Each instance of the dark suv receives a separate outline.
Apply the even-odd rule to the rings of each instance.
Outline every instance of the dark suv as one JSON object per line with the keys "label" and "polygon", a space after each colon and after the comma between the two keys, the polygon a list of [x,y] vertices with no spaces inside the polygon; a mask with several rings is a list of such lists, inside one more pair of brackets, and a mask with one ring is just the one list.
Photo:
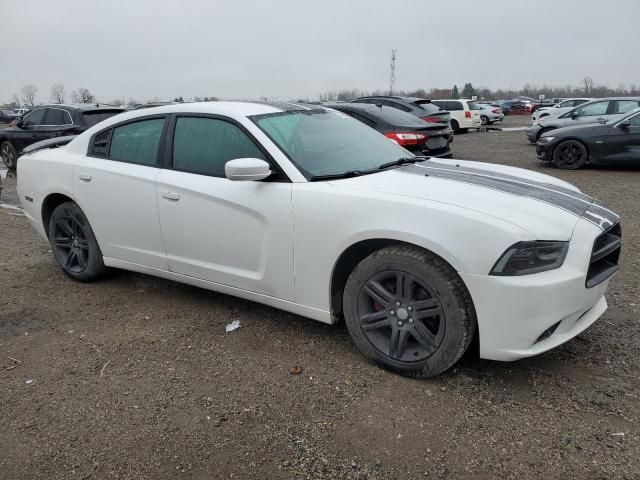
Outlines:
{"label": "dark suv", "polygon": [[125,111],[121,108],[108,105],[91,104],[69,105],[54,104],[36,107],[20,119],[15,126],[0,131],[0,154],[7,168],[15,168],[19,154],[26,147],[37,142],[61,136],[76,135],[82,132],[105,119]]}

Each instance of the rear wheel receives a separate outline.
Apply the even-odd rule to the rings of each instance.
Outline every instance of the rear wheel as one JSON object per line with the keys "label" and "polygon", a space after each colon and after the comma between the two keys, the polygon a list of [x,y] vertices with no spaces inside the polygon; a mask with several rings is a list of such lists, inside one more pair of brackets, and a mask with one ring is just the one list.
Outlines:
{"label": "rear wheel", "polygon": [[445,262],[437,256],[413,246],[393,246],[377,251],[358,264],[348,279],[343,296],[344,313],[348,329],[356,345],[366,357],[386,368],[402,375],[421,378],[433,376],[445,371],[457,362],[469,346],[475,333],[476,324],[474,309],[468,291],[457,273]]}
{"label": "rear wheel", "polygon": [[15,149],[9,141],[4,141],[0,146],[0,154],[4,163],[7,168],[12,169],[16,169],[17,159],[17,154]]}
{"label": "rear wheel", "polygon": [[588,153],[584,144],[576,140],[567,140],[560,143],[555,149],[553,153],[553,162],[558,168],[572,170],[580,169],[586,164],[588,157]]}
{"label": "rear wheel", "polygon": [[492,122],[490,122],[488,117],[484,115],[481,116],[481,121],[482,125],[488,125]]}
{"label": "rear wheel", "polygon": [[451,120],[451,127],[454,132],[454,133],[458,133],[460,129],[459,124],[456,120]]}
{"label": "rear wheel", "polygon": [[56,207],[51,216],[49,224],[49,239],[54,257],[66,275],[78,281],[87,282],[96,279],[105,269],[102,253],[99,247],[94,234],[85,215],[75,202],[67,202]]}

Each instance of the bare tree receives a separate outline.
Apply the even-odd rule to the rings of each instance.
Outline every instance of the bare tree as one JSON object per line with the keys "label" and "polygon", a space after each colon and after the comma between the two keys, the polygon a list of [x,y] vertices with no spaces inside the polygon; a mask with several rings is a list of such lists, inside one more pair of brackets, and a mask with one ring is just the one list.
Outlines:
{"label": "bare tree", "polygon": [[56,83],[51,86],[50,92],[51,94],[51,100],[53,103],[62,104],[65,102],[65,86],[61,83]]}
{"label": "bare tree", "polygon": [[124,106],[124,100],[119,98],[116,98],[110,102],[111,105],[118,106],[116,107]]}
{"label": "bare tree", "polygon": [[588,95],[591,91],[593,88],[594,83],[592,79],[588,76],[583,78],[583,82],[585,87],[585,95]]}
{"label": "bare tree", "polygon": [[36,96],[38,90],[36,86],[32,84],[24,85],[21,90],[23,102],[28,106],[33,107],[35,106],[35,102]]}
{"label": "bare tree", "polygon": [[94,96],[88,89],[84,88],[79,88],[78,90],[72,91],[71,95],[72,99],[75,103],[93,103],[96,101]]}
{"label": "bare tree", "polygon": [[14,93],[12,99],[14,104],[16,104],[18,108],[19,108],[21,104],[19,95],[16,93]]}

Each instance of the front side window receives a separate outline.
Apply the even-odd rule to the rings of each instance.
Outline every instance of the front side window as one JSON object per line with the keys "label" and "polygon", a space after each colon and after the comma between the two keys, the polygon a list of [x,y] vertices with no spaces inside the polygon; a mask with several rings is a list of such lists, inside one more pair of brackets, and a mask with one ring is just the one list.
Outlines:
{"label": "front side window", "polygon": [[122,161],[146,165],[157,165],[158,149],[165,120],[164,118],[156,118],[131,123],[120,126],[113,129],[109,158]]}
{"label": "front side window", "polygon": [[22,122],[22,126],[32,126],[41,125],[43,122],[45,113],[45,109],[36,109],[23,117]]}
{"label": "front side window", "polygon": [[607,100],[603,102],[598,102],[584,106],[576,111],[578,117],[583,117],[590,116],[605,115],[607,111],[609,103]]}
{"label": "front side window", "polygon": [[636,127],[640,127],[640,114],[637,114],[629,119],[630,126]]}
{"label": "front side window", "polygon": [[265,156],[256,145],[240,128],[233,124],[223,120],[201,117],[178,117],[176,122],[173,146],[173,167],[179,170],[221,177],[225,177],[225,164],[231,160],[241,158],[256,158],[266,160]]}
{"label": "front side window", "polygon": [[259,115],[251,117],[254,122],[290,159],[307,179],[324,175],[339,175],[349,172],[364,172],[375,171],[383,164],[396,161],[411,154],[376,131],[350,117],[327,110],[318,110],[287,112]]}

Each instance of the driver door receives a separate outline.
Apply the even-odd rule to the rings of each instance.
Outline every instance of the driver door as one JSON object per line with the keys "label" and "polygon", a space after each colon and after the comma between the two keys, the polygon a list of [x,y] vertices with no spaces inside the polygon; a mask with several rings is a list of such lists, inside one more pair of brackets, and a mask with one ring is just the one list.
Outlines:
{"label": "driver door", "polygon": [[283,299],[293,299],[293,244],[292,185],[287,179],[274,177],[261,181],[232,181],[225,178],[224,168],[226,161],[238,158],[258,158],[269,161],[269,157],[240,125],[230,119],[219,116],[186,114],[177,116],[172,122],[167,150],[171,152],[171,167],[161,170],[157,180],[157,198],[161,226],[169,267],[172,272]]}

